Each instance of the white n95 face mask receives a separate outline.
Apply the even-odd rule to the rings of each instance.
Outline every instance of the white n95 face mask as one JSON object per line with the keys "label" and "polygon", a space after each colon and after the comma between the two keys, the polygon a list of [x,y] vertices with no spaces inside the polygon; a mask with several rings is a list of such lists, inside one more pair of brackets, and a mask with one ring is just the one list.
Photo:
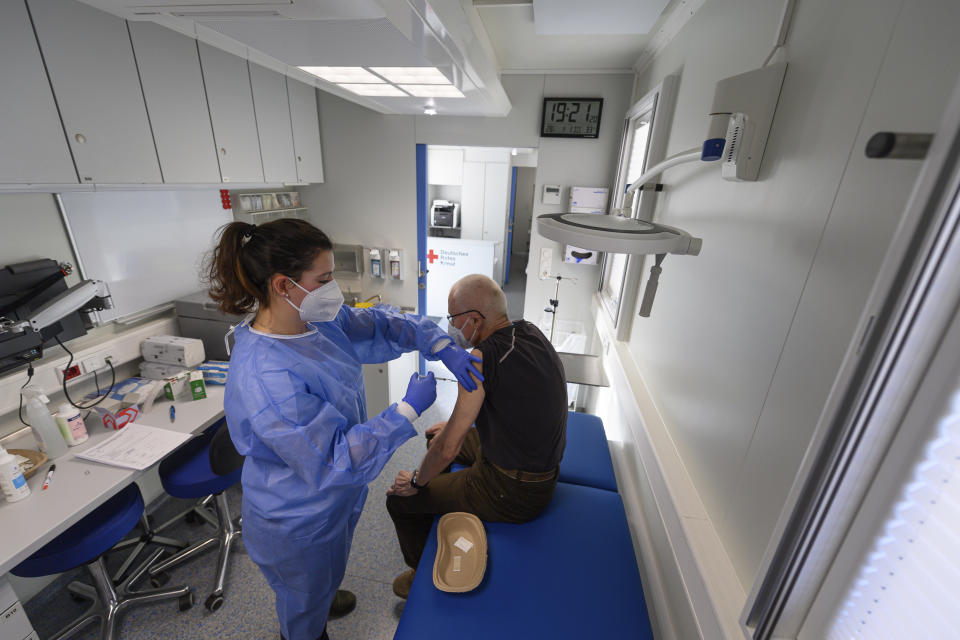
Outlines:
{"label": "white n95 face mask", "polygon": [[337,315],[344,301],[343,295],[337,283],[333,280],[313,290],[309,291],[291,279],[296,286],[307,293],[299,306],[295,305],[289,298],[285,299],[292,307],[298,310],[300,318],[303,322],[328,322],[333,320]]}
{"label": "white n95 face mask", "polygon": [[[455,326],[452,320],[448,321],[447,332],[448,336],[453,339],[454,343],[461,348],[468,351],[473,349],[475,347],[470,340],[466,338],[460,329]],[[475,336],[477,329],[476,327],[471,335],[471,339]]]}

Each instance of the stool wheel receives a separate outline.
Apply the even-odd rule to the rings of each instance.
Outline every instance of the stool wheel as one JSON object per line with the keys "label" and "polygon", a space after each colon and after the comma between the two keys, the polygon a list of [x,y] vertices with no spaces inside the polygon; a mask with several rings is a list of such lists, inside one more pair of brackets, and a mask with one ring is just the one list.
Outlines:
{"label": "stool wheel", "polygon": [[165,572],[161,573],[151,577],[150,580],[151,585],[155,588],[160,588],[164,586],[169,582],[171,578],[169,574]]}
{"label": "stool wheel", "polygon": [[73,592],[69,592],[69,595],[72,600],[77,603],[88,602],[88,599],[78,594]]}
{"label": "stool wheel", "polygon": [[209,611],[214,612],[221,608],[224,602],[224,598],[222,594],[216,593],[212,594],[206,599],[205,604],[206,607]]}
{"label": "stool wheel", "polygon": [[185,522],[192,525],[196,525],[201,523],[201,518],[197,514],[190,510],[184,517]]}
{"label": "stool wheel", "polygon": [[183,612],[188,610],[193,607],[195,601],[195,597],[193,591],[191,591],[184,595],[179,597],[178,601],[178,605],[179,611]]}

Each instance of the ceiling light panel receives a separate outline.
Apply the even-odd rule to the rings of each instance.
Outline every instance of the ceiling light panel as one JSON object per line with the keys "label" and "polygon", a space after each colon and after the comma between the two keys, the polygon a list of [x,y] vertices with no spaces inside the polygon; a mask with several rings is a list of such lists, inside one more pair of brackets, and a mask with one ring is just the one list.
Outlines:
{"label": "ceiling light panel", "polygon": [[462,98],[466,96],[458,89],[451,85],[408,84],[404,84],[399,86],[409,94],[418,97]]}
{"label": "ceiling light panel", "polygon": [[384,84],[383,79],[376,76],[362,67],[320,67],[300,66],[301,70],[319,77],[324,80],[335,83],[364,84]]}
{"label": "ceiling light panel", "polygon": [[436,67],[371,67],[371,70],[390,81],[397,84],[411,84],[450,85],[451,83]]}
{"label": "ceiling light panel", "polygon": [[336,85],[358,95],[369,96],[394,97],[408,97],[408,95],[393,85],[387,84],[345,84],[339,83]]}

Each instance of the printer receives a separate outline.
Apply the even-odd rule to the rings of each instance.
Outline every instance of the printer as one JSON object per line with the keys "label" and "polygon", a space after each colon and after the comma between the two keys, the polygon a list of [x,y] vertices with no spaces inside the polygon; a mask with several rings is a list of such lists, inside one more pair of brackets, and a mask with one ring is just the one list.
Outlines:
{"label": "printer", "polygon": [[455,228],[460,226],[460,204],[452,202],[438,199],[433,201],[431,208],[430,226]]}

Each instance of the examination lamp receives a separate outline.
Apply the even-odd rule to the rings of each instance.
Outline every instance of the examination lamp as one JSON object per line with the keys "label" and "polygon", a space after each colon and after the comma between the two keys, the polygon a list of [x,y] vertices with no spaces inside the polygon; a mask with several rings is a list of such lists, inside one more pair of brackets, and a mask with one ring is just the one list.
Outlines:
{"label": "examination lamp", "polygon": [[680,229],[632,217],[634,194],[639,190],[661,191],[662,185],[649,182],[668,168],[689,162],[721,160],[721,177],[726,180],[753,181],[758,178],[760,165],[786,71],[786,63],[778,63],[721,80],[716,85],[707,137],[702,146],[678,153],[649,168],[626,189],[621,207],[608,215],[577,213],[544,214],[537,217],[537,231],[546,238],[566,244],[602,252],[657,256],[648,279],[639,315],[649,317],[661,270],[661,264],[667,254],[698,255],[703,241]]}

